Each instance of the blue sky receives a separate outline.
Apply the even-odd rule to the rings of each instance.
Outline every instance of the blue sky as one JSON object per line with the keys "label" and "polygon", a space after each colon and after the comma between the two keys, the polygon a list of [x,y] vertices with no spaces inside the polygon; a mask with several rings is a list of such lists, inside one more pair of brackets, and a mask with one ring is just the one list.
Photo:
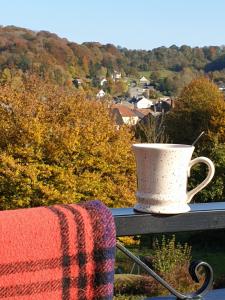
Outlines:
{"label": "blue sky", "polygon": [[131,49],[150,49],[162,46],[171,46],[173,43],[179,46],[184,44],[192,46],[225,45],[225,0],[111,0],[41,0],[35,1],[29,0],[16,0],[10,1],[0,0],[0,25],[13,25],[27,28],[38,31],[45,30],[56,33],[61,37],[65,37],[71,41],[79,43],[87,41],[97,41],[104,44],[110,43]]}

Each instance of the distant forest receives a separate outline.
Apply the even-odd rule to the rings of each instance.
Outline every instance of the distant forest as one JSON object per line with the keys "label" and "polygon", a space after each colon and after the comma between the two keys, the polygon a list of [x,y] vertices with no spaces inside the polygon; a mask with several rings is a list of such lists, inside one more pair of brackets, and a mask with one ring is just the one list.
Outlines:
{"label": "distant forest", "polygon": [[26,29],[13,26],[0,26],[0,78],[1,82],[8,81],[21,76],[26,73],[34,73],[46,79],[46,78],[61,85],[67,85],[71,84],[75,78],[81,78],[88,85],[93,86],[97,86],[99,78],[107,77],[110,78],[114,71],[120,72],[123,77],[138,79],[141,74],[145,74],[155,87],[165,94],[172,95],[176,95],[182,87],[188,83],[195,77],[206,74],[217,83],[221,82],[225,82],[225,46],[196,47],[192,48],[186,45],[156,48],[152,50],[131,50],[110,44],[103,45],[96,42],[88,42],[81,44],[71,42],[64,38],[60,38],[56,34],[45,31],[36,32]]}

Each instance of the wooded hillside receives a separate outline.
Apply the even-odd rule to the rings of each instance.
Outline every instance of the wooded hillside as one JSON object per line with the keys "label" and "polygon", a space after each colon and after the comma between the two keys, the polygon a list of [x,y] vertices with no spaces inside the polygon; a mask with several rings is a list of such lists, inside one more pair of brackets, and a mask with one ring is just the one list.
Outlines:
{"label": "wooded hillside", "polygon": [[13,77],[18,76],[27,71],[36,73],[59,84],[67,85],[71,84],[74,78],[79,78],[88,79],[90,84],[94,84],[94,79],[104,77],[110,76],[114,70],[121,72],[123,76],[132,77],[139,77],[140,72],[149,72],[149,76],[161,86],[162,91],[173,91],[175,82],[189,78],[208,72],[212,79],[216,81],[225,81],[225,66],[224,62],[225,50],[224,46],[197,47],[193,48],[186,45],[179,47],[173,45],[169,48],[161,47],[151,50],[129,50],[125,48],[117,47],[111,44],[102,45],[96,42],[88,42],[80,45],[74,42],[71,42],[64,38],[60,38],[56,34],[45,31],[36,32],[26,29],[13,26],[8,26],[4,27],[0,27],[0,77],[1,81],[8,81]]}

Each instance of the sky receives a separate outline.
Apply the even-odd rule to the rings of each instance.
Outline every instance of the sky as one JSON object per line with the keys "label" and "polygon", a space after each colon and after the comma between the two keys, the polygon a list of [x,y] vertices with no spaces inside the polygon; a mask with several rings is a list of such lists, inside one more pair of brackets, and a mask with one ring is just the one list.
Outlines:
{"label": "sky", "polygon": [[0,24],[4,26],[13,25],[30,29],[36,31],[44,30],[52,32],[73,42],[79,43],[88,42],[98,42],[105,44],[109,43],[130,49],[143,49],[150,50],[157,47],[164,46],[168,47],[174,44],[178,46],[185,45],[202,47],[203,46],[215,45],[219,46],[225,44],[225,0],[104,0],[40,0],[36,1],[32,0],[14,0],[10,1],[0,0]]}

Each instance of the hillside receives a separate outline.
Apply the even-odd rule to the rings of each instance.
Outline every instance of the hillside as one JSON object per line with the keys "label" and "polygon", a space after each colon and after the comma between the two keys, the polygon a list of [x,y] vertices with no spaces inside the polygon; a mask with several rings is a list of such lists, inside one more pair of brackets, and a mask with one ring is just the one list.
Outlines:
{"label": "hillside", "polygon": [[36,73],[43,77],[47,78],[60,84],[70,84],[76,78],[88,79],[90,84],[97,86],[96,78],[109,77],[116,70],[126,77],[139,78],[140,72],[145,72],[151,74],[151,80],[157,84],[159,89],[176,94],[177,88],[175,83],[184,81],[188,81],[197,75],[208,71],[210,75],[215,81],[225,81],[225,67],[224,63],[225,47],[214,46],[201,48],[197,47],[193,48],[185,45],[178,47],[174,45],[168,48],[162,47],[151,50],[129,50],[125,48],[117,47],[111,44],[101,45],[100,43],[90,42],[79,44],[71,42],[64,38],[60,38],[56,34],[45,31],[34,32],[28,29],[20,28],[13,26],[0,27],[0,63],[1,81],[7,81],[14,76],[22,73],[29,72]]}

